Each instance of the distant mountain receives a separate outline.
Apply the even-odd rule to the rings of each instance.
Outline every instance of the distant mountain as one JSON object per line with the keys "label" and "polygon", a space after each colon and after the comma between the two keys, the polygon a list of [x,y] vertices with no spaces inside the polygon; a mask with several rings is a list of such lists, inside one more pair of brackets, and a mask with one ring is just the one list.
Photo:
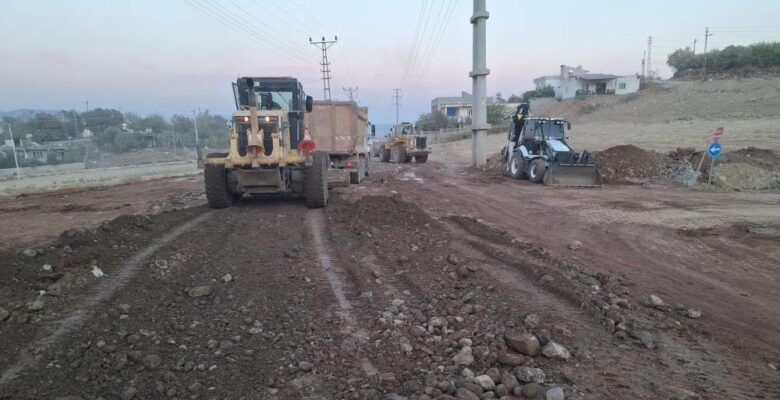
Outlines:
{"label": "distant mountain", "polygon": [[59,113],[59,110],[50,110],[28,109],[16,109],[18,110],[6,111],[0,111],[0,118],[7,117],[19,118],[20,117],[33,115],[41,113],[47,113],[52,114]]}

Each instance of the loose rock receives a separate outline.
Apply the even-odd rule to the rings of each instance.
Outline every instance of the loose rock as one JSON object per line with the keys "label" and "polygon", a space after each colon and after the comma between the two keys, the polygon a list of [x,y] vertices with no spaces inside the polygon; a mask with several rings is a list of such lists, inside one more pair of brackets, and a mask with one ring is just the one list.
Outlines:
{"label": "loose rock", "polygon": [[28,310],[31,311],[36,312],[42,310],[44,306],[44,301],[43,299],[39,297],[28,305]]}
{"label": "loose rock", "polygon": [[10,317],[10,312],[7,310],[1,307],[0,308],[0,321],[4,321]]}
{"label": "loose rock", "polygon": [[224,283],[228,283],[232,281],[233,279],[232,275],[230,273],[226,273],[226,274],[222,276],[222,280]]}
{"label": "loose rock", "polygon": [[161,364],[162,360],[160,356],[155,354],[150,354],[145,356],[144,356],[142,360],[142,365],[143,363],[144,367],[150,370],[154,370],[158,368]]}
{"label": "loose rock", "polygon": [[582,242],[578,241],[579,240],[575,240],[571,242],[570,242],[568,246],[569,249],[572,250],[577,250],[581,248],[582,248],[583,245]]}
{"label": "loose rock", "polygon": [[526,367],[516,367],[513,371],[515,375],[520,382],[529,383],[543,383],[546,377],[544,371],[538,368]]}
{"label": "loose rock", "polygon": [[526,398],[535,399],[538,395],[542,388],[538,383],[530,383],[521,387],[521,395]]}
{"label": "loose rock", "polygon": [[549,390],[545,393],[545,396],[546,400],[564,400],[565,396],[563,390],[560,388],[556,387]]}
{"label": "loose rock", "polygon": [[518,354],[509,353],[505,352],[501,352],[498,356],[498,362],[503,365],[516,366],[523,365],[527,363],[525,356]]}
{"label": "loose rock", "polygon": [[506,344],[512,349],[520,353],[533,357],[539,354],[540,346],[539,340],[532,333],[525,333],[508,336],[506,338]]}
{"label": "loose rock", "polygon": [[303,371],[306,372],[308,372],[312,370],[313,368],[313,364],[310,362],[306,361],[302,361],[298,363],[298,368]]}
{"label": "loose rock", "polygon": [[464,346],[456,355],[452,357],[452,361],[458,365],[471,366],[474,362],[474,358],[472,352],[472,348],[469,346]]}
{"label": "loose rock", "polygon": [[487,375],[482,375],[475,377],[475,379],[477,383],[480,387],[486,391],[491,391],[495,390],[495,382]]}
{"label": "loose rock", "polygon": [[563,346],[557,343],[553,342],[549,342],[544,348],[542,352],[545,356],[552,359],[561,360],[568,360],[571,356],[570,352]]}
{"label": "loose rock", "polygon": [[479,396],[473,392],[463,387],[457,390],[456,398],[460,400],[480,400]]}
{"label": "loose rock", "polygon": [[213,288],[210,286],[205,285],[207,286],[200,286],[194,287],[189,289],[188,292],[189,297],[197,298],[198,297],[203,297],[211,295],[213,292]]}
{"label": "loose rock", "polygon": [[523,324],[526,329],[532,329],[536,328],[539,324],[540,323],[540,319],[538,315],[534,314],[530,314],[526,316],[526,317]]}
{"label": "loose rock", "polygon": [[665,304],[661,298],[656,295],[652,294],[647,298],[647,303],[649,307],[656,308],[663,307]]}
{"label": "loose rock", "polygon": [[689,318],[693,319],[697,319],[701,317],[702,316],[702,312],[699,310],[690,308],[686,310],[686,316]]}

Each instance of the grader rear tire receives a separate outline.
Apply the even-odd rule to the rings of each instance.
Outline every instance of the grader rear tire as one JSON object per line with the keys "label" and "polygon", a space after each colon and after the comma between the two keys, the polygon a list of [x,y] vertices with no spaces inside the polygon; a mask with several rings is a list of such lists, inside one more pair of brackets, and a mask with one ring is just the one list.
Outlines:
{"label": "grader rear tire", "polygon": [[208,206],[217,209],[227,208],[233,204],[233,194],[230,193],[228,189],[227,178],[227,171],[224,166],[221,165],[205,164],[204,175],[205,187]]}
{"label": "grader rear tire", "polygon": [[315,152],[313,156],[313,161],[312,166],[306,169],[305,182],[305,196],[307,207],[312,208],[321,208],[327,206],[328,196],[328,190],[327,173],[329,161],[327,153],[321,152]]}

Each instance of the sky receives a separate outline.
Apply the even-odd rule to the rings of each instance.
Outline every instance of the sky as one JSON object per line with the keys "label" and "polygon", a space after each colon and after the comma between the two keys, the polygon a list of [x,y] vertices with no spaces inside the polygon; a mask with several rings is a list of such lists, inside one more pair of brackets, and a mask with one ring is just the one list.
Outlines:
{"label": "sky", "polygon": [[[400,120],[412,121],[429,109],[434,97],[460,95],[461,91],[471,92],[472,24],[473,2],[466,0],[328,0],[136,0],[132,1],[64,0],[4,0],[0,7],[0,109],[78,109],[102,107],[145,114],[158,113],[168,116],[203,108],[227,116],[234,108],[230,83],[238,76],[295,76],[302,81],[307,94],[322,99],[321,51],[309,43],[309,38],[339,39],[328,51],[332,72],[331,91],[334,101],[347,99],[346,87],[358,87],[355,100],[369,108],[369,118],[378,124],[395,121],[394,88],[401,88]],[[638,1],[567,1],[487,0],[487,31],[488,95],[521,93],[532,88],[534,77],[558,73],[560,64],[581,65],[590,71],[623,75],[639,73],[648,36],[653,36],[652,69],[667,78],[672,72],[665,64],[667,54],[698,39],[697,52],[702,50],[705,26],[713,27],[710,48],[780,39],[780,0],[719,1],[715,0]]]}

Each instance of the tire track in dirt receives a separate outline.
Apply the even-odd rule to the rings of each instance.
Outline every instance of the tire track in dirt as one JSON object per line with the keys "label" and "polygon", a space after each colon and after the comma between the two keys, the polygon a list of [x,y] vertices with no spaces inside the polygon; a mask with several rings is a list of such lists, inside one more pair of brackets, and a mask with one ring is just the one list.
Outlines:
{"label": "tire track in dirt", "polygon": [[[340,315],[344,322],[346,331],[360,344],[367,342],[369,338],[368,332],[363,329],[359,329],[356,320],[352,314],[353,307],[345,295],[344,288],[345,284],[342,278],[344,274],[334,263],[331,255],[328,250],[330,246],[327,245],[324,230],[323,214],[321,210],[314,210],[309,212],[309,224],[315,249],[321,266],[327,277],[332,291],[337,300],[341,310]],[[361,368],[366,376],[374,376],[379,372],[367,357],[361,357]]]}
{"label": "tire track in dirt", "polygon": [[[118,269],[119,273],[112,279],[108,280],[97,288],[94,294],[78,306],[69,316],[54,323],[50,333],[32,345],[38,354],[42,354],[66,335],[82,327],[94,310],[99,304],[109,299],[136,276],[142,264],[147,258],[185,233],[189,231],[210,217],[213,212],[207,212],[172,229],[169,233],[158,239],[123,263]],[[24,350],[18,362],[5,370],[0,377],[0,387],[15,378],[24,370],[34,366],[41,358]]]}

